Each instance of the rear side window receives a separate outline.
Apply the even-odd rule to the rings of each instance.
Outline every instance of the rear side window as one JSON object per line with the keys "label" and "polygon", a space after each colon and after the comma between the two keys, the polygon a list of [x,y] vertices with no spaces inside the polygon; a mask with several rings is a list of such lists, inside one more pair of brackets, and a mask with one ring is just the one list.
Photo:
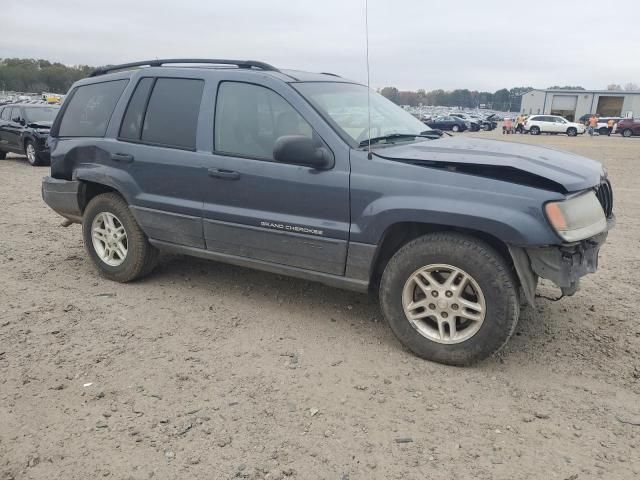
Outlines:
{"label": "rear side window", "polygon": [[204,80],[192,79],[158,78],[155,82],[148,104],[143,124],[140,140],[146,143],[190,149],[195,149],[197,127],[199,112],[204,86]]}
{"label": "rear side window", "polygon": [[129,80],[118,80],[81,86],[75,90],[64,112],[57,135],[69,137],[103,137],[116,104]]}
{"label": "rear side window", "polygon": [[119,137],[123,139],[134,140],[140,140],[142,125],[149,95],[154,82],[154,78],[142,78],[139,82],[131,98],[120,129]]}

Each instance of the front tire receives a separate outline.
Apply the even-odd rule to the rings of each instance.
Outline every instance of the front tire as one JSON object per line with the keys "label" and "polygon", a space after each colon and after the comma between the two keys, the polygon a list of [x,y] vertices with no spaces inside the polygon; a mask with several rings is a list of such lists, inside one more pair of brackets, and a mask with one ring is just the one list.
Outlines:
{"label": "front tire", "polygon": [[452,130],[454,132],[458,132],[460,131],[460,127],[457,125],[453,125]]}
{"label": "front tire", "polygon": [[417,355],[431,361],[458,366],[467,365],[489,357],[503,347],[515,330],[519,314],[517,284],[510,268],[502,256],[487,244],[470,236],[454,233],[436,233],[420,237],[403,246],[387,264],[380,283],[380,301],[382,310],[393,332],[401,342]]}
{"label": "front tire", "polygon": [[25,153],[28,161],[31,166],[40,166],[44,164],[44,162],[41,157],[38,153],[32,140],[27,140],[25,143]]}
{"label": "front tire", "polygon": [[137,223],[123,198],[115,193],[106,193],[93,198],[86,207],[83,217],[83,236],[85,248],[101,275],[111,280],[123,283],[133,281],[146,275],[152,271],[156,264],[159,251],[149,243],[146,236]]}
{"label": "front tire", "polygon": [[540,135],[541,131],[539,127],[535,126],[532,126],[529,131],[531,135]]}
{"label": "front tire", "polygon": [[627,128],[623,130],[622,135],[623,137],[627,137],[627,138],[632,136],[633,134],[632,130]]}

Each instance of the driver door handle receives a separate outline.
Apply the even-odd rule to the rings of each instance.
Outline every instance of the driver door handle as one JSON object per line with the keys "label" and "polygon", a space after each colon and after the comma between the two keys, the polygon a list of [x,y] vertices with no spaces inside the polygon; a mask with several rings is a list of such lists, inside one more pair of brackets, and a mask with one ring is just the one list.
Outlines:
{"label": "driver door handle", "polygon": [[134,158],[133,155],[118,153],[112,153],[111,155],[111,159],[115,161],[125,163],[129,163],[133,162]]}
{"label": "driver door handle", "polygon": [[229,170],[212,168],[208,170],[208,175],[212,177],[221,179],[230,180],[236,180],[240,178],[240,174],[238,172]]}

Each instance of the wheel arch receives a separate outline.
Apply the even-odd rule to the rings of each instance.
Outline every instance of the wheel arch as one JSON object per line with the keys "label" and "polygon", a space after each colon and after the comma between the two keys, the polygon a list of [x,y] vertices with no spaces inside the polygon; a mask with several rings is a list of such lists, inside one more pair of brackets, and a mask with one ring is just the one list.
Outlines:
{"label": "wheel arch", "polygon": [[89,202],[98,195],[106,193],[116,193],[125,198],[116,188],[102,183],[86,180],[80,180],[80,187],[78,193],[78,202],[81,214],[83,214]]}
{"label": "wheel arch", "polygon": [[453,232],[467,235],[483,241],[495,249],[504,259],[513,271],[514,276],[521,284],[523,283],[516,269],[513,256],[510,252],[509,245],[497,237],[487,232],[463,227],[421,222],[400,222],[389,226],[383,234],[377,248],[373,258],[369,282],[371,290],[376,291],[384,270],[389,261],[396,252],[406,244],[415,239],[426,234],[440,232]]}

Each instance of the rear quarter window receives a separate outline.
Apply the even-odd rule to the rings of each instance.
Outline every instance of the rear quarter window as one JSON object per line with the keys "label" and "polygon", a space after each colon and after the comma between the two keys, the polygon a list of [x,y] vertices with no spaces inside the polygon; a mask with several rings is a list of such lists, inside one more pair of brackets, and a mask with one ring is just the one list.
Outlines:
{"label": "rear quarter window", "polygon": [[77,87],[65,109],[57,134],[63,137],[103,137],[116,104],[129,80],[116,80],[112,81],[91,84]]}

